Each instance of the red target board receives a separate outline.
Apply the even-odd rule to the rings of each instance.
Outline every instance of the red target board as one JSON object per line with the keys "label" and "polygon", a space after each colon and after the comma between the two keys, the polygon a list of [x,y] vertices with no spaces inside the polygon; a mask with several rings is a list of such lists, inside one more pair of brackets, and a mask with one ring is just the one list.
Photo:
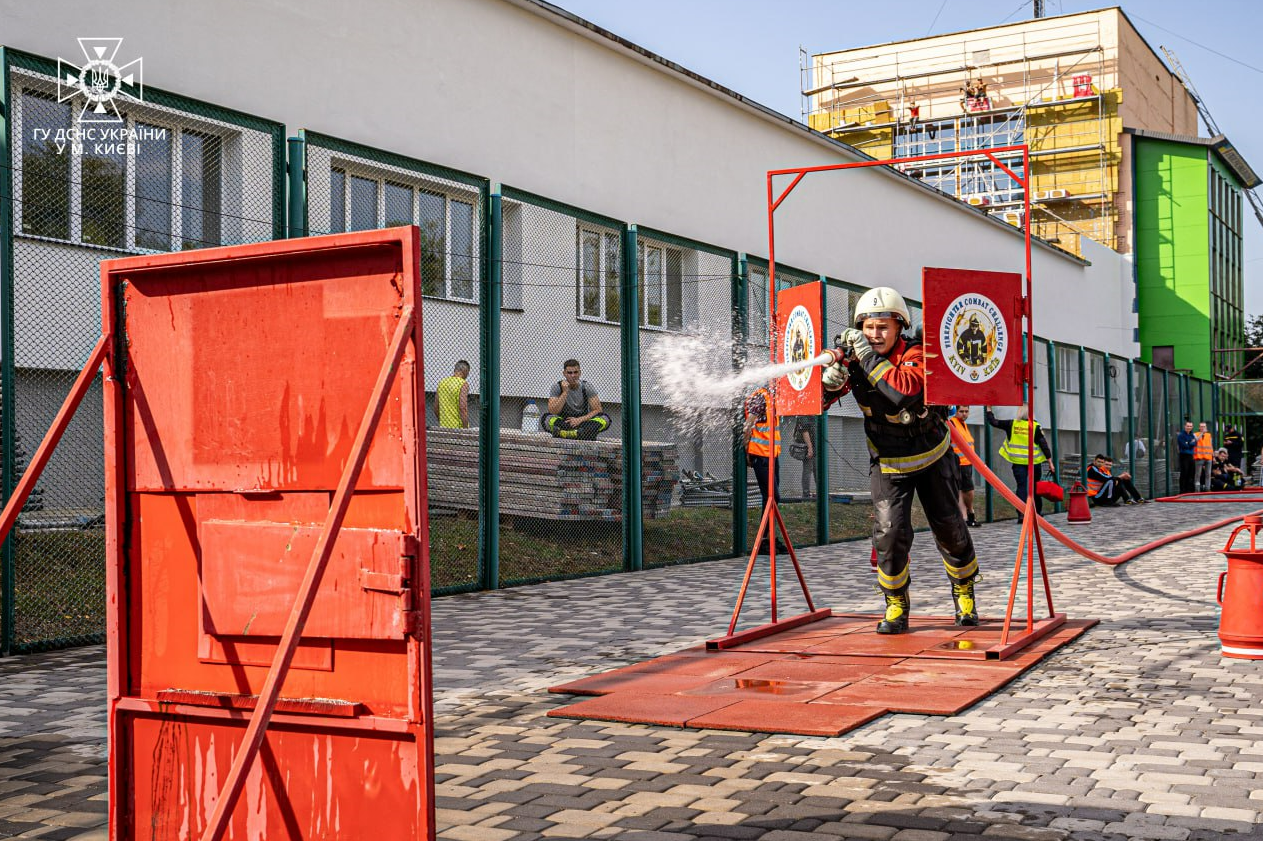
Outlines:
{"label": "red target board", "polygon": [[[823,283],[817,282],[804,284],[782,290],[777,294],[776,341],[776,363],[811,360],[823,352],[825,339],[822,312]],[[776,384],[776,413],[781,416],[817,415],[823,411],[821,367],[805,367],[781,377]]]}
{"label": "red target board", "polygon": [[1017,405],[1023,402],[1023,379],[1021,326],[1022,276],[1015,273],[925,267],[923,271],[924,341],[926,373],[926,402],[935,405]]}

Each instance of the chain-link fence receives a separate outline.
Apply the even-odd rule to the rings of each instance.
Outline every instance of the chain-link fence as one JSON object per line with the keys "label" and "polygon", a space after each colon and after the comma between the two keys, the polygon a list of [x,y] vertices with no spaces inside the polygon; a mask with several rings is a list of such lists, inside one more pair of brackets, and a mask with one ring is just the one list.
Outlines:
{"label": "chain-link fence", "polygon": [[416,224],[421,234],[422,340],[424,359],[432,587],[439,593],[473,589],[481,585],[479,558],[479,518],[482,469],[478,425],[482,396],[480,350],[480,294],[487,267],[485,254],[487,183],[478,177],[313,132],[305,132],[306,230],[314,235]]}
{"label": "chain-link fence", "polygon": [[[9,84],[3,92],[10,158],[4,273],[5,313],[0,435],[5,441],[4,491],[11,491],[20,469],[42,439],[101,332],[99,261],[107,258],[272,239],[284,233],[284,139],[282,125],[146,88],[143,92],[126,84],[108,108],[96,109],[58,89],[57,63],[6,49]],[[71,421],[4,549],[4,646],[13,652],[101,639],[104,628],[104,474],[100,381],[99,376]]]}
{"label": "chain-link fence", "polygon": [[[643,497],[643,559],[646,567],[732,555],[734,533],[734,453],[743,445],[733,423],[741,408],[733,402],[694,395],[682,406],[677,403],[679,396],[690,391],[686,383],[691,366],[714,373],[734,371],[741,360],[733,351],[738,313],[733,300],[734,289],[739,289],[737,254],[659,232],[641,229],[637,236],[637,275],[639,292],[640,336],[642,484],[657,491]],[[672,340],[683,333],[703,337],[708,354],[718,358],[699,362],[680,359],[679,367],[655,366],[652,361],[669,358]]]}
{"label": "chain-link fence", "polygon": [[1158,488],[1156,479],[1165,468],[1165,461],[1162,457],[1162,445],[1155,431],[1150,403],[1152,380],[1150,367],[1137,361],[1133,366],[1132,373],[1131,416],[1134,425],[1132,439],[1127,452],[1129,469],[1133,474],[1137,488],[1147,497],[1156,497]]}
{"label": "chain-link fence", "polygon": [[[508,188],[504,189],[503,282],[505,305],[500,336],[501,420],[499,452],[499,578],[504,585],[624,569],[624,410],[621,332],[626,265],[625,226],[620,222]],[[661,450],[663,476],[655,479],[655,487],[673,482],[676,454],[673,447]]]}
{"label": "chain-link fence", "polygon": [[1165,408],[1168,462],[1169,466],[1166,493],[1172,493],[1183,488],[1185,481],[1191,487],[1194,481],[1194,477],[1182,475],[1187,472],[1179,454],[1178,435],[1184,429],[1186,421],[1191,422],[1191,418],[1187,418],[1183,404],[1181,378],[1168,372],[1163,372],[1163,390],[1162,394]]}

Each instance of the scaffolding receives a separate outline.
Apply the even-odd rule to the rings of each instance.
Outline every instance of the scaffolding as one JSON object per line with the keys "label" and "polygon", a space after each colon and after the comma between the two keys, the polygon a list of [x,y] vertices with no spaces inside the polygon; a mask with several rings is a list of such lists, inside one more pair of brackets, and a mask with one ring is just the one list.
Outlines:
{"label": "scaffolding", "polygon": [[[1119,164],[1121,160],[1117,45],[1104,41],[1101,16],[1074,16],[1057,24],[1044,19],[1036,32],[1020,27],[1003,27],[871,48],[810,56],[800,51],[804,123],[880,159],[1025,144],[1031,149],[1032,233],[1078,255],[1083,236],[1118,250],[1126,250],[1119,218]],[[983,155],[949,162],[897,166],[906,174],[1018,227],[1022,226],[1022,190]],[[1020,166],[1021,160],[1002,159],[1007,166]]]}

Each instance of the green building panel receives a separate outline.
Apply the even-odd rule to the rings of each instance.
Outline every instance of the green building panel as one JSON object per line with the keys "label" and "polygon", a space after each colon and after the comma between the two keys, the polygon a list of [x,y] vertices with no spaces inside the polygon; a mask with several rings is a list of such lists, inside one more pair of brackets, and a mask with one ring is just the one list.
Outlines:
{"label": "green building panel", "polygon": [[1135,246],[1140,343],[1143,361],[1152,362],[1154,346],[1173,346],[1175,367],[1206,379],[1211,376],[1211,320],[1208,170],[1208,149],[1203,146],[1136,137],[1134,146]]}

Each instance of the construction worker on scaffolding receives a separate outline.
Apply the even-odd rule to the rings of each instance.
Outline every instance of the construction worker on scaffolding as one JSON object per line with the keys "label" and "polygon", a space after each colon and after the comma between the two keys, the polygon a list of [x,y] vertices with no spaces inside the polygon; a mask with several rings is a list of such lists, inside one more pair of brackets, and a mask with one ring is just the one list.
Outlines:
{"label": "construction worker on scaffolding", "polygon": [[959,471],[946,424],[946,407],[929,407],[924,402],[925,376],[923,349],[919,340],[901,335],[912,324],[904,298],[894,289],[880,286],[862,294],[855,309],[852,327],[836,337],[833,363],[822,372],[826,407],[850,392],[861,409],[870,456],[869,472],[874,512],[874,543],[878,558],[878,581],[885,600],[885,615],[875,630],[880,634],[898,634],[908,630],[910,607],[909,551],[913,541],[912,506],[914,493],[920,500],[946,568],[955,608],[957,626],[979,625],[973,589],[978,567],[972,541],[959,505]]}

